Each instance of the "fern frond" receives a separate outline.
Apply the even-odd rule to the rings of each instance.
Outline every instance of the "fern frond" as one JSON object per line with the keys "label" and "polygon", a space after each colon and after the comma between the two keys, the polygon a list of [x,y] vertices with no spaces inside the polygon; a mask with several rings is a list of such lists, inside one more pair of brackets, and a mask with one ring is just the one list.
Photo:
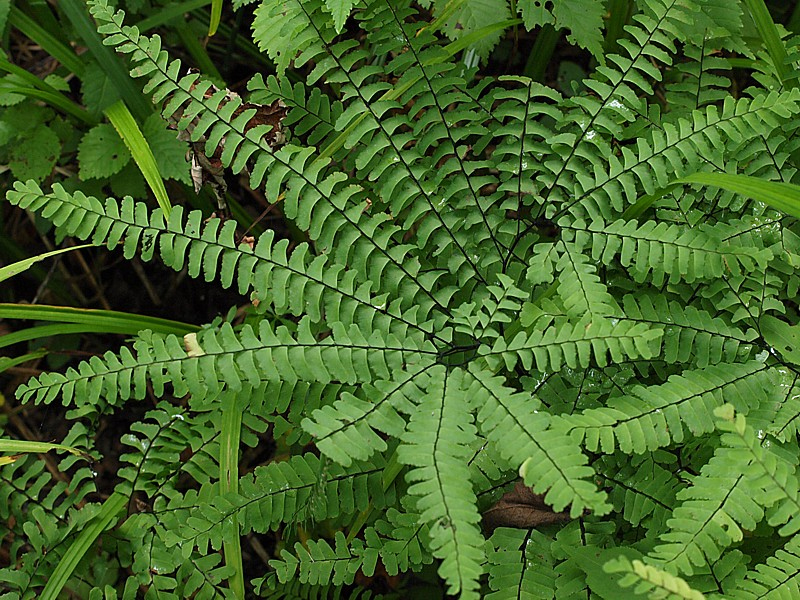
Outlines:
{"label": "fern frond", "polygon": [[618,363],[629,359],[650,359],[657,355],[662,336],[662,329],[650,328],[647,324],[621,319],[592,319],[590,314],[573,325],[561,318],[542,330],[534,329],[533,333],[520,332],[508,341],[499,337],[491,347],[481,346],[478,351],[492,367],[499,366],[503,360],[507,368],[512,368],[519,360],[525,369],[535,368],[539,372],[557,371],[564,364],[571,368],[588,368],[592,363],[602,367],[612,362]]}
{"label": "fern frond", "polygon": [[768,432],[782,442],[788,442],[794,440],[800,431],[800,394],[797,389],[800,384],[800,375],[783,369],[780,373],[780,396],[781,400],[777,411],[768,428]]}
{"label": "fern frond", "polygon": [[795,534],[784,546],[778,550],[763,563],[757,565],[746,574],[745,579],[735,589],[728,592],[727,596],[733,600],[755,600],[759,598],[774,598],[778,600],[788,600],[800,594],[800,538]]}
{"label": "fern frond", "polygon": [[251,93],[251,101],[260,104],[271,104],[278,99],[288,107],[288,113],[282,124],[296,136],[302,136],[306,143],[321,148],[329,147],[337,133],[336,123],[343,110],[342,102],[333,101],[318,88],[308,89],[300,83],[293,84],[287,79],[278,79],[273,76],[268,77],[266,83],[260,73],[248,82],[248,89]]}
{"label": "fern frond", "polygon": [[[247,126],[256,109],[249,109],[236,116],[242,101],[237,97],[229,98],[223,90],[206,97],[210,82],[198,82],[198,75],[192,74],[179,78],[180,61],[170,61],[157,35],[150,38],[140,35],[135,27],[122,26],[122,16],[110,11],[103,0],[97,0],[92,9],[96,18],[105,23],[99,30],[108,35],[104,41],[123,53],[133,53],[132,59],[140,65],[132,71],[134,75],[151,77],[146,88],[163,107],[163,113],[168,118],[182,111],[183,116],[178,123],[179,130],[192,126],[192,139],[196,141],[206,136],[206,153],[213,153],[224,137],[224,150],[220,158],[222,164],[237,173],[246,168],[251,157],[254,162],[250,169],[250,187],[258,187],[269,173],[265,189],[266,197],[274,203],[283,198],[284,214],[302,230],[307,230],[322,251],[330,253],[338,263],[346,265],[388,292],[412,301],[407,305],[428,304],[423,298],[413,299],[415,289],[445,312],[448,292],[439,298],[432,297],[432,285],[440,273],[423,273],[418,259],[408,256],[411,246],[392,244],[392,237],[400,228],[386,223],[392,218],[383,212],[372,217],[365,209],[372,201],[364,187],[353,184],[343,172],[326,168],[330,161],[326,159],[311,160],[313,149],[288,144],[276,149],[269,142],[270,125]],[[199,112],[201,116],[196,124],[191,121]]]}
{"label": "fern frond", "polygon": [[764,430],[756,431],[748,425],[742,413],[732,418],[724,417],[719,424],[720,429],[726,432],[721,439],[724,444],[747,458],[747,464],[743,469],[744,476],[753,490],[754,497],[761,506],[768,507],[767,518],[769,524],[778,528],[778,535],[794,535],[800,528],[800,481],[797,475],[798,458],[766,443]]}
{"label": "fern frond", "polygon": [[[2,520],[1,534],[8,539],[9,564],[0,571],[0,586],[13,597],[27,600],[35,598],[70,547],[71,543],[91,519],[96,515],[101,505],[87,501],[87,496],[95,491],[94,476],[84,460],[72,455],[58,462],[57,467],[60,477],[55,480],[42,459],[35,455],[24,455],[0,469],[2,507],[0,513]],[[76,422],[62,442],[66,445],[91,450],[92,442],[84,425]],[[99,560],[106,560],[108,556],[101,556]],[[79,576],[69,579],[74,583]]]}
{"label": "fern frond", "polygon": [[[633,121],[637,115],[648,114],[646,103],[641,96],[654,93],[650,82],[662,79],[657,63],[670,65],[675,40],[683,39],[682,24],[691,21],[691,16],[683,4],[664,0],[653,0],[644,4],[645,11],[633,17],[637,24],[627,29],[632,39],[620,41],[621,54],[608,56],[606,65],[598,67],[595,77],[584,82],[592,93],[571,98],[572,110],[566,111],[557,129],[563,131],[548,141],[557,154],[552,161],[543,161],[546,177],[551,181],[544,193],[546,199],[568,202],[567,207],[575,207],[578,213],[609,217],[609,207],[621,212],[619,188],[618,184],[610,184],[596,204],[583,201],[587,183],[592,180],[591,167],[587,168],[582,159],[596,163],[598,173],[604,171],[602,160],[615,160],[607,139],[622,137],[622,124]],[[604,183],[618,179],[613,173],[611,177],[604,177]],[[568,192],[574,199],[570,201],[560,195]]]}
{"label": "fern frond", "polygon": [[470,382],[460,369],[447,373],[443,367],[431,371],[431,381],[425,397],[421,400],[417,411],[412,417],[407,430],[397,451],[399,461],[412,467],[405,476],[409,484],[408,493],[418,497],[417,504],[421,521],[430,526],[429,546],[434,556],[442,560],[438,573],[448,583],[450,593],[459,593],[461,598],[478,598],[478,579],[482,573],[484,539],[478,526],[480,519],[466,461],[471,455],[470,446],[476,434],[470,409],[472,401],[468,393]]}
{"label": "fern frond", "polygon": [[651,534],[658,534],[664,532],[667,520],[671,515],[676,503],[676,495],[685,486],[668,467],[676,461],[671,454],[664,453],[661,459],[668,457],[671,461],[657,462],[652,455],[646,454],[640,457],[614,454],[600,459],[600,465],[595,465],[608,485],[610,499],[616,512],[621,513],[624,519],[633,525],[646,527]]}
{"label": "fern frond", "polygon": [[562,243],[563,253],[555,268],[560,272],[559,279],[558,293],[563,302],[567,315],[573,319],[579,319],[588,314],[594,319],[613,316],[620,316],[619,308],[605,286],[597,275],[595,267],[589,263],[589,258],[571,244]]}
{"label": "fern frond", "polygon": [[436,364],[432,362],[412,371],[399,371],[393,378],[360,385],[359,394],[344,392],[332,403],[314,411],[301,422],[302,429],[315,438],[315,443],[321,452],[346,467],[354,460],[366,460],[377,451],[385,451],[388,446],[382,434],[398,437],[406,430],[406,421],[398,412],[414,413],[418,410],[410,399],[423,394],[428,378],[426,372]]}
{"label": "fern frond", "polygon": [[656,386],[634,387],[630,394],[610,399],[607,407],[587,410],[581,414],[557,416],[552,427],[559,428],[584,444],[588,450],[612,453],[617,447],[623,452],[640,454],[683,441],[687,429],[696,436],[712,432],[716,428],[714,410],[726,402],[731,402],[745,412],[754,407],[753,399],[759,397],[759,391],[769,386],[773,377],[759,360],[746,363],[714,366],[688,371],[680,376],[672,376],[663,384]]}
{"label": "fern frond", "polygon": [[360,463],[348,469],[331,464],[313,455],[305,455],[257,468],[255,472],[240,479],[238,494],[217,495],[213,486],[203,486],[199,492],[191,491],[179,497],[175,497],[158,513],[161,525],[166,528],[165,539],[168,545],[192,544],[205,553],[210,544],[216,550],[227,531],[230,516],[237,515],[242,532],[266,532],[286,523],[335,519],[342,515],[353,515],[371,505],[381,507],[393,504],[395,489],[391,486],[384,490],[382,474],[383,463]]}
{"label": "fern frond", "polygon": [[661,287],[667,279],[672,284],[682,280],[691,283],[701,279],[716,279],[728,274],[738,275],[756,270],[763,271],[772,256],[771,250],[723,243],[722,235],[710,226],[687,228],[676,224],[660,223],[648,221],[640,225],[636,220],[607,222],[597,221],[588,224],[581,220],[573,221],[565,219],[559,223],[563,228],[574,232],[576,245],[581,248],[590,248],[592,259],[606,265],[611,265],[617,260],[629,271],[638,283],[650,278],[654,286]]}
{"label": "fern frond", "polygon": [[573,195],[555,215],[560,216],[567,212],[579,219],[614,221],[624,209],[625,202],[632,204],[639,198],[642,189],[646,195],[665,188],[675,179],[706,168],[705,161],[722,162],[721,148],[735,147],[753,136],[767,135],[779,128],[784,120],[797,113],[800,92],[796,90],[789,92],[773,92],[736,100],[728,95],[719,109],[715,104],[693,112],[690,119],[678,119],[677,123],[663,123],[662,128],[653,128],[647,136],[637,138],[635,151],[632,147],[622,146],[621,158],[612,153],[604,155],[604,161],[592,166],[592,175],[585,168],[572,186],[568,186]]}
{"label": "fern frond", "polygon": [[638,595],[644,593],[648,593],[648,597],[654,600],[704,600],[705,596],[698,591],[693,589],[681,578],[638,560],[631,561],[624,557],[607,562],[603,569],[610,573],[624,573],[623,577],[618,582],[621,587],[629,587],[636,585],[634,592]]}
{"label": "fern frond", "polygon": [[393,575],[411,570],[418,571],[425,565],[431,564],[434,558],[429,549],[430,531],[429,526],[420,520],[420,515],[412,512],[402,512],[394,508],[389,508],[381,519],[377,520],[375,524],[365,530],[364,538],[369,548],[374,548],[378,550],[383,564],[388,574]]}
{"label": "fern frond", "polygon": [[699,475],[692,480],[692,485],[678,493],[677,498],[679,502],[667,524],[671,530],[661,535],[661,543],[654,548],[650,555],[656,562],[671,571],[675,570],[690,575],[719,559],[725,549],[742,540],[745,530],[753,530],[764,516],[764,508],[752,495],[752,490],[741,471],[740,452],[722,446],[701,470]]}
{"label": "fern frond", "polygon": [[[332,583],[335,585],[352,584],[356,574],[363,565],[364,559],[353,552],[349,547],[342,532],[336,531],[333,547],[325,540],[310,540],[304,545],[299,542],[294,545],[294,554],[284,549],[281,553],[279,560],[271,560],[269,565],[275,569],[279,581],[286,582],[297,579],[302,583],[317,585]],[[372,568],[364,568],[367,575],[371,577],[378,554],[374,553]]]}
{"label": "fern frond", "polygon": [[664,329],[661,351],[665,361],[672,364],[693,362],[700,368],[723,362],[733,362],[748,355],[757,336],[755,329],[745,329],[726,323],[721,317],[714,317],[709,313],[690,306],[683,307],[677,300],[670,302],[664,295],[646,294],[628,294],[623,297],[623,309],[626,317],[632,320],[646,322]]}
{"label": "fern frond", "polygon": [[472,364],[469,371],[472,381],[469,388],[469,393],[476,405],[481,407],[477,417],[481,432],[496,446],[499,452],[515,469],[519,469],[526,485],[533,488],[536,493],[546,493],[545,500],[558,512],[571,505],[571,516],[578,517],[586,508],[597,514],[605,514],[610,508],[606,501],[605,495],[597,490],[593,483],[586,480],[593,476],[593,470],[587,466],[587,460],[578,447],[569,437],[559,435],[548,429],[551,418],[536,399],[529,394],[517,393],[503,385],[503,380]]}
{"label": "fern frond", "polygon": [[[118,471],[118,476],[124,480],[116,489],[129,496],[138,491],[144,492],[151,501],[161,495],[169,498],[177,494],[178,478],[187,473],[199,484],[217,477],[219,472],[219,446],[217,441],[219,412],[209,411],[193,414],[162,401],[156,410],[148,412],[142,421],[132,424],[130,432],[122,436],[121,442],[134,451],[121,455],[120,461],[127,464]],[[191,458],[181,460],[181,455],[191,450]]]}
{"label": "fern frond", "polygon": [[731,84],[730,77],[731,66],[726,57],[719,55],[719,45],[726,41],[722,35],[716,39],[706,31],[701,37],[702,41],[690,40],[684,45],[683,52],[685,60],[674,65],[674,69],[682,75],[678,80],[666,86],[666,102],[670,109],[670,116],[674,113],[684,113],[723,101]]}
{"label": "fern frond", "polygon": [[166,224],[160,209],[149,212],[145,205],[126,198],[120,204],[109,198],[103,203],[78,191],[72,195],[55,183],[52,193],[46,194],[34,182],[18,183],[6,196],[10,202],[51,218],[62,235],[72,235],[112,249],[121,242],[124,256],[131,257],[138,253],[144,261],[151,260],[157,249],[164,263],[177,271],[186,267],[192,277],[203,276],[207,282],[216,279],[226,288],[236,283],[240,293],[252,292],[251,296],[255,303],[269,303],[278,311],[297,315],[306,314],[316,321],[326,319],[345,323],[372,322],[380,329],[394,329],[392,322],[397,314],[400,321],[421,331],[429,330],[424,302],[405,312],[395,303],[389,304],[386,296],[373,294],[370,284],[361,284],[354,272],[334,263],[328,256],[312,256],[308,246],[301,244],[289,255],[287,240],[275,241],[272,231],[262,235],[254,247],[236,242],[235,222],[210,219],[205,222],[200,211],[192,211],[184,220],[182,206],[174,207]]}
{"label": "fern frond", "polygon": [[554,561],[549,552],[550,539],[535,529],[526,530],[503,528],[497,528],[490,540],[493,546],[493,550],[488,557],[489,588],[493,591],[486,596],[486,600],[514,600],[520,598],[541,598],[552,597],[552,591],[555,587]]}
{"label": "fern frond", "polygon": [[191,394],[195,402],[215,397],[225,385],[237,391],[246,383],[256,388],[262,381],[305,381],[327,383],[335,382],[354,383],[388,378],[392,372],[401,371],[406,359],[417,360],[427,354],[430,361],[437,353],[430,345],[426,349],[402,346],[409,344],[410,339],[398,340],[390,334],[384,342],[382,334],[375,332],[366,337],[355,327],[334,326],[330,337],[317,341],[307,320],[301,321],[296,337],[284,326],[273,331],[267,320],[261,320],[257,333],[247,324],[238,333],[228,324],[223,324],[219,331],[206,330],[198,337],[199,349],[187,351],[176,336],[158,336],[147,331],[141,332],[132,352],[124,347],[118,355],[108,352],[102,361],[95,358],[64,374],[52,374],[33,379],[20,392],[21,396],[40,402],[50,402],[60,393],[63,403],[94,404],[102,397],[111,405],[127,399],[144,397],[147,381],[153,386],[157,395],[162,395],[166,385],[170,383],[176,396]]}

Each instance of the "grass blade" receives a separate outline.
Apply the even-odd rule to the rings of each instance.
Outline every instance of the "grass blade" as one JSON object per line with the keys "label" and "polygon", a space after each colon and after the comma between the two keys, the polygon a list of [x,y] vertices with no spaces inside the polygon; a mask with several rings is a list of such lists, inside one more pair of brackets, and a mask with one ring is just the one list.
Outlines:
{"label": "grass blade", "polygon": [[34,41],[44,50],[77,76],[82,77],[84,69],[84,64],[71,48],[66,45],[22,11],[12,6],[9,15],[9,24],[16,28],[27,37]]}
{"label": "grass blade", "polygon": [[183,335],[187,333],[199,331],[200,327],[192,324],[153,317],[109,310],[89,309],[43,305],[29,305],[9,303],[0,303],[0,318],[7,318],[81,324],[93,327],[93,331],[110,333],[134,334],[146,329],[165,334]]}
{"label": "grass blade", "polygon": [[53,256],[67,252],[84,248],[91,247],[93,244],[85,244],[83,245],[60,249],[48,252],[16,262],[0,268],[0,282],[26,271],[34,264]]}
{"label": "grass blade", "polygon": [[[90,459],[83,451],[69,446],[51,443],[22,440],[4,439],[0,439],[0,452],[10,452],[16,455],[28,453],[45,453],[53,450],[67,452],[79,457]],[[4,458],[10,457],[0,457],[0,462]]]}
{"label": "grass blade", "polygon": [[138,87],[134,83],[127,70],[119,58],[111,49],[104,45],[102,40],[88,14],[85,2],[81,0],[60,0],[59,6],[83,40],[91,53],[109,77],[120,93],[121,97],[125,98],[138,118],[143,120],[153,113],[153,107],[145,98]]}
{"label": "grass blade", "polygon": [[154,156],[151,149],[134,118],[123,101],[119,100],[104,110],[104,113],[117,131],[130,151],[132,156],[152,191],[159,205],[166,216],[170,215],[171,205],[165,187]]}
{"label": "grass blade", "polygon": [[761,38],[773,63],[775,71],[782,83],[790,87],[794,87],[793,83],[789,81],[787,64],[788,60],[786,49],[776,26],[763,0],[744,0],[744,3],[752,17]]}
{"label": "grass blade", "polygon": [[678,184],[698,184],[715,186],[742,195],[754,200],[762,202],[780,211],[792,216],[800,218],[800,186],[781,182],[766,181],[752,176],[717,173],[698,173],[678,180]]}
{"label": "grass blade", "polygon": [[0,373],[1,373],[11,368],[29,361],[38,359],[45,356],[49,353],[43,349],[35,352],[29,353],[15,357],[10,357],[0,356]]}
{"label": "grass blade", "polygon": [[209,37],[215,35],[216,32],[220,23],[222,7],[222,0],[212,0],[212,7],[210,20],[208,34]]}
{"label": "grass blade", "polygon": [[[238,465],[242,418],[242,410],[237,404],[237,394],[229,392],[223,395],[222,404],[222,420],[220,438],[220,494],[238,493]],[[237,515],[235,513],[228,518],[228,531],[223,540],[223,549],[226,565],[232,567],[234,571],[229,580],[229,586],[236,598],[243,599],[245,594],[240,529]]]}
{"label": "grass blade", "polygon": [[114,493],[105,501],[97,515],[87,524],[68,549],[54,570],[41,594],[40,599],[45,600],[57,600],[76,567],[101,534],[114,524],[127,505],[128,498],[118,493]]}

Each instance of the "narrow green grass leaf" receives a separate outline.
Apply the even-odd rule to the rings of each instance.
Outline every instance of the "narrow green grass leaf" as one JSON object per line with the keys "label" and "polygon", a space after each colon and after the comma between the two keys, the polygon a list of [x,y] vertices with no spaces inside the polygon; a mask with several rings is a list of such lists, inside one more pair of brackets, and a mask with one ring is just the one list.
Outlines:
{"label": "narrow green grass leaf", "polygon": [[123,101],[119,100],[105,109],[104,113],[117,131],[130,151],[133,158],[155,196],[164,214],[168,216],[171,210],[171,205],[153,153],[134,118]]}
{"label": "narrow green grass leaf", "polygon": [[88,309],[42,305],[29,305],[9,303],[0,303],[0,318],[8,318],[81,324],[89,326],[88,331],[111,333],[133,334],[146,329],[165,334],[183,335],[187,333],[199,331],[200,327],[187,323],[143,315],[108,310]]}
{"label": "narrow green grass leaf", "polygon": [[175,29],[179,36],[184,47],[189,53],[195,61],[198,67],[202,73],[212,79],[217,87],[226,87],[224,79],[209,55],[204,45],[199,42],[186,21],[181,21],[175,25]]}
{"label": "narrow green grass leaf", "polygon": [[207,5],[212,1],[210,0],[190,0],[182,3],[172,3],[138,22],[136,26],[142,34],[150,30],[168,23],[172,20],[182,16],[187,13]]}
{"label": "narrow green grass leaf", "polygon": [[22,440],[0,439],[0,452],[10,452],[15,454],[32,453],[45,453],[53,450],[67,452],[80,457],[89,458],[83,451],[69,446],[51,443]]}
{"label": "narrow green grass leaf", "polygon": [[41,350],[14,357],[6,357],[4,356],[0,357],[0,373],[23,363],[41,358],[49,353],[45,350]]}
{"label": "narrow green grass leaf", "polygon": [[0,282],[26,271],[34,264],[50,257],[74,250],[90,247],[93,244],[85,244],[79,246],[64,248],[48,252],[13,263],[4,267],[0,268]]}
{"label": "narrow green grass leaf", "polygon": [[88,14],[86,4],[83,0],[60,0],[59,6],[83,40],[91,53],[115,85],[138,118],[143,120],[153,112],[153,108],[134,83],[120,59],[113,51],[103,44],[102,37],[98,33]]}
{"label": "narrow green grass leaf", "polygon": [[681,184],[685,183],[715,186],[747,197],[754,200],[762,202],[789,215],[800,218],[800,186],[781,182],[766,181],[752,176],[717,173],[697,173],[678,180],[677,183]]}
{"label": "narrow green grass leaf", "polygon": [[210,21],[209,25],[208,36],[214,36],[218,28],[220,22],[222,7],[222,0],[212,0],[212,7]]}
{"label": "narrow green grass leaf", "polygon": [[759,34],[765,46],[773,64],[776,73],[784,84],[789,85],[787,67],[787,61],[788,59],[786,49],[776,26],[768,10],[764,0],[744,0],[744,3],[753,19]]}
{"label": "narrow green grass leaf", "polygon": [[52,56],[79,78],[83,76],[84,64],[71,48],[63,43],[34,20],[17,8],[12,6],[9,16],[9,24],[16,28],[27,37],[37,43],[41,48]]}
{"label": "narrow green grass leaf", "polygon": [[2,91],[21,94],[41,100],[62,111],[75,117],[88,124],[93,124],[97,121],[84,109],[46,82],[24,69],[9,62],[4,55],[0,55],[0,70],[14,75],[23,80],[28,86],[17,86],[3,83]]}
{"label": "narrow green grass leaf", "polygon": [[40,100],[65,113],[69,114],[90,125],[96,122],[85,110],[70,101],[59,93],[53,93],[32,88],[15,86],[4,84],[0,86],[3,93],[13,93],[23,95]]}
{"label": "narrow green grass leaf", "polygon": [[[237,402],[238,395],[233,392],[228,392],[222,396],[222,419],[220,437],[220,491],[221,495],[238,493],[239,470],[238,466],[242,419],[243,412]],[[233,513],[228,519],[228,531],[223,540],[223,549],[226,565],[234,569],[229,580],[229,585],[235,597],[243,600],[245,592],[240,530],[237,514]]]}
{"label": "narrow green grass leaf", "polygon": [[113,524],[124,510],[128,502],[128,498],[118,493],[114,493],[105,501],[97,515],[89,522],[74,541],[54,570],[40,596],[40,600],[57,600],[76,567],[101,534]]}

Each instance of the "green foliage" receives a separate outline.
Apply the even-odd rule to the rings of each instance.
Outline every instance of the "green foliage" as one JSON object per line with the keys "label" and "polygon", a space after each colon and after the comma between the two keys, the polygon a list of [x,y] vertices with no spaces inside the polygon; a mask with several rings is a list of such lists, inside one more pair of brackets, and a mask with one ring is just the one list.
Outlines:
{"label": "green foliage", "polygon": [[130,153],[122,140],[110,124],[100,124],[89,131],[83,138],[78,149],[78,156],[80,167],[80,178],[87,179],[109,177],[119,172],[129,161],[131,157]]}
{"label": "green foliage", "polygon": [[[583,94],[568,97],[522,76],[475,77],[471,55],[487,56],[512,12],[504,1],[447,2],[263,0],[255,9],[252,40],[275,64],[276,76],[251,78],[247,102],[173,60],[161,37],[144,35],[105,0],[92,0],[91,13],[106,44],[124,56],[161,113],[143,122],[165,175],[180,179],[179,146],[165,123],[280,207],[297,238],[291,241],[269,231],[249,241],[236,223],[177,205],[167,214],[130,197],[103,199],[33,174],[7,193],[8,202],[52,222],[57,240],[69,236],[233,289],[250,302],[244,320],[219,319],[183,337],[144,330],[126,345],[56,373],[42,373],[18,387],[20,401],[63,404],[76,424],[65,443],[96,454],[92,429],[99,420],[157,398],[125,434],[115,493],[130,499],[124,522],[103,536],[64,587],[86,597],[231,598],[238,580],[264,597],[366,597],[382,583],[401,596],[576,598],[721,598],[790,597],[782,586],[797,579],[800,501],[798,419],[800,246],[795,219],[745,197],[678,181],[700,173],[721,172],[789,183],[795,178],[800,97],[766,55],[749,49],[740,10],[728,2],[642,0],[615,53],[602,51],[603,1],[515,2],[526,27],[554,24],[598,59]],[[1,468],[9,500],[2,508],[12,563],[0,576],[11,597],[34,598],[82,530],[100,513],[88,469],[71,456],[58,465],[65,478],[55,483],[31,457]],[[85,134],[77,152],[83,178],[120,174],[126,157],[110,125],[99,123]],[[501,527],[481,520],[520,479],[536,499],[506,508]],[[744,55],[759,70],[759,84],[737,89],[728,54]],[[272,547],[263,565],[230,560],[244,540]],[[114,96],[105,82],[84,83],[87,108],[96,113]],[[45,130],[54,115],[41,109],[24,135]],[[224,431],[232,407],[241,411],[241,432]],[[90,576],[89,558],[106,565],[104,579]],[[277,446],[269,460],[257,453],[267,437]],[[280,115],[269,122],[255,118],[268,105]],[[98,160],[116,146],[118,162]],[[0,128],[9,143],[24,134]]]}

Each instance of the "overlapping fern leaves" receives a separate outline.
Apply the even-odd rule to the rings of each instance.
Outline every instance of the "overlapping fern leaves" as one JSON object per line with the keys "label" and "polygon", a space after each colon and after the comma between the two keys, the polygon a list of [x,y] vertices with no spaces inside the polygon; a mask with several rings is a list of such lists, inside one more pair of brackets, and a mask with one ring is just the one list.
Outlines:
{"label": "overlapping fern leaves", "polygon": [[[270,125],[248,127],[255,111],[182,69],[155,37],[144,37],[104,0],[93,0],[92,12],[107,43],[128,56],[160,110],[212,153],[222,146],[221,162],[277,203],[306,239],[294,247],[267,232],[252,245],[237,243],[236,225],[176,207],[168,217],[143,205],[18,183],[7,199],[52,221],[59,232],[168,265],[249,295],[258,313],[258,326],[215,323],[186,340],[143,332],[132,345],[59,374],[43,374],[20,388],[19,397],[43,403],[59,399],[87,419],[151,394],[187,399],[185,410],[164,403],[130,433],[120,489],[143,506],[113,536],[137,586],[200,597],[229,597],[224,581],[234,576],[226,545],[243,534],[280,529],[291,544],[269,562],[274,573],[255,573],[257,590],[282,596],[296,579],[308,595],[374,575],[378,561],[389,576],[423,570],[434,561],[449,593],[465,598],[588,593],[623,595],[628,584],[664,597],[753,597],[798,574],[796,440],[796,310],[798,238],[780,215],[727,194],[671,187],[677,178],[699,171],[745,172],[769,179],[791,178],[800,91],[752,88],[738,98],[728,95],[717,43],[745,52],[738,12],[725,5],[689,0],[643,0],[626,37],[585,84],[591,93],[570,98],[522,77],[479,78],[452,60],[458,46],[445,46],[408,1],[370,0],[352,13],[359,36],[342,35],[322,0],[264,0],[255,11],[254,40],[276,63],[279,76],[251,80],[252,102],[284,102],[286,143],[270,144]],[[219,429],[222,396],[234,392],[244,408],[242,443],[251,446],[267,425],[293,455],[244,475],[235,491],[221,489]],[[560,531],[481,531],[480,514],[494,491],[520,478],[552,507],[577,521]],[[789,539],[776,556],[759,555],[744,533],[766,531]],[[46,545],[28,530],[28,575]],[[666,109],[658,104],[664,71],[673,67]],[[0,575],[25,598],[31,594],[8,569]],[[62,511],[49,520],[64,541],[77,520],[59,529]],[[307,83],[288,83],[289,67],[306,71]],[[701,48],[694,45],[699,26],[712,33]],[[647,213],[638,208],[645,197],[661,197]],[[746,572],[749,557],[762,562]]]}

